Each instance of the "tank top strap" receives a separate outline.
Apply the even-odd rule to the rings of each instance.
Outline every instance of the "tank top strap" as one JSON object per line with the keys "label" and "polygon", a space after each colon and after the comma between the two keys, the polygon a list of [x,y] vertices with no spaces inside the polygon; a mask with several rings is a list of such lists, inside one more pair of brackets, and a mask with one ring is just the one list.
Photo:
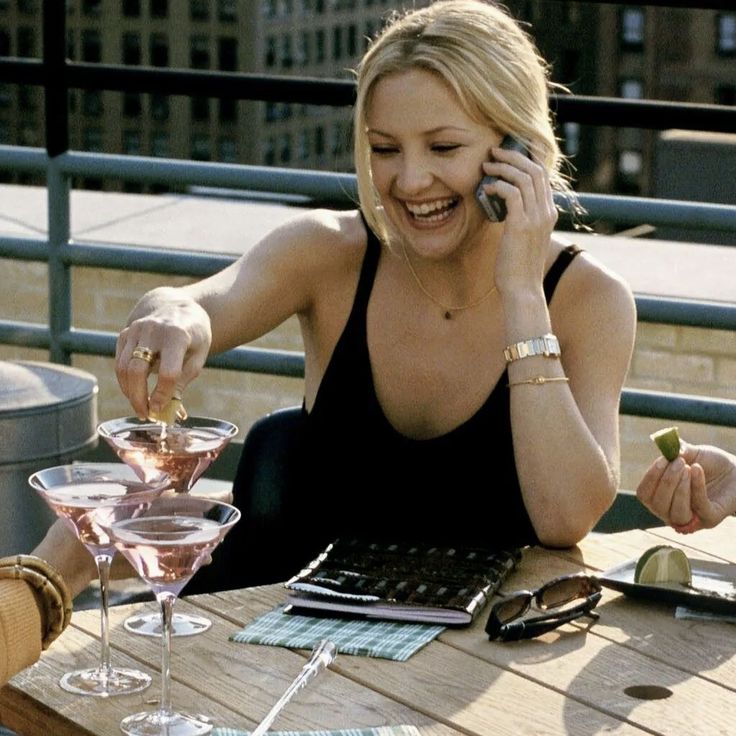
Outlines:
{"label": "tank top strap", "polygon": [[375,278],[381,251],[381,245],[379,240],[368,224],[363,213],[359,210],[364,225],[367,233],[367,242],[366,251],[361,269],[354,302],[353,312],[365,314]]}
{"label": "tank top strap", "polygon": [[550,303],[560,278],[572,261],[579,253],[583,252],[583,249],[576,245],[572,244],[564,248],[553,263],[545,276],[543,284],[546,300],[548,304]]}

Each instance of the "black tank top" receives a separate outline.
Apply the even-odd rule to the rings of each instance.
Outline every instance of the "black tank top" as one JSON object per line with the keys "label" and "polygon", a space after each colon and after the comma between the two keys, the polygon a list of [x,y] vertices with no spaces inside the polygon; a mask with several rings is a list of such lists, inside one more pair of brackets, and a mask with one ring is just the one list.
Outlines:
{"label": "black tank top", "polygon": [[[538,541],[521,496],[512,443],[507,370],[502,376],[480,409],[465,422],[445,435],[417,441],[398,432],[385,417],[375,392],[367,341],[366,314],[382,247],[374,233],[368,228],[368,240],[352,310],[323,377],[312,410],[304,413],[304,465],[306,485],[302,487],[300,507],[314,533],[327,543],[337,535],[349,532],[377,537],[446,542],[495,544],[500,547],[532,545]],[[544,290],[548,304],[561,275],[580,249],[570,246],[561,253],[544,278]]]}

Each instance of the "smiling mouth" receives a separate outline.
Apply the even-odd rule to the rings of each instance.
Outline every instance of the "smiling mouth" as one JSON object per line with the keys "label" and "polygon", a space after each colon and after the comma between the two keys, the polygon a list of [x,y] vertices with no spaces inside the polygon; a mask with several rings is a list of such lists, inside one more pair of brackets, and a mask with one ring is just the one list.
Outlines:
{"label": "smiling mouth", "polygon": [[418,222],[431,223],[441,222],[448,219],[454,209],[457,205],[458,200],[454,198],[444,198],[429,202],[424,202],[420,204],[405,202],[405,208],[413,219]]}

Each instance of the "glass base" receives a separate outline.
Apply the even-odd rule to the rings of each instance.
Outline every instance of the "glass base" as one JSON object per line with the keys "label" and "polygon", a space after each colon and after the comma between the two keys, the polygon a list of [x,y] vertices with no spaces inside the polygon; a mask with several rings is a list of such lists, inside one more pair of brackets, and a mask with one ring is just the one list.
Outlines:
{"label": "glass base", "polygon": [[120,724],[121,731],[129,736],[198,736],[209,733],[213,728],[213,724],[206,716],[198,715],[193,715],[177,712],[167,712],[159,710],[138,713],[124,718]]}
{"label": "glass base", "polygon": [[112,668],[108,670],[96,668],[92,669],[69,672],[60,679],[60,686],[65,690],[74,694],[104,697],[132,694],[146,689],[151,683],[151,677],[144,673],[136,670],[119,668]]}
{"label": "glass base", "polygon": [[[202,616],[174,613],[172,617],[172,636],[189,636],[201,633],[209,629],[212,624],[210,620]],[[132,633],[156,637],[161,636],[162,632],[161,613],[151,613],[131,616],[124,621],[124,628]]]}

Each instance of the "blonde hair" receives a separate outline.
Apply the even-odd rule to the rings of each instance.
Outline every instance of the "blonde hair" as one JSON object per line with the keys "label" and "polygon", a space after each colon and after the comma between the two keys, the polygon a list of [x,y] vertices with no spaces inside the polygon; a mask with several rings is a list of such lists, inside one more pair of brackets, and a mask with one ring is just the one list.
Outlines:
{"label": "blonde hair", "polygon": [[576,202],[568,178],[561,170],[566,161],[555,136],[547,94],[557,86],[549,80],[549,67],[526,32],[501,7],[478,0],[438,0],[427,7],[395,14],[369,48],[357,69],[357,96],[354,111],[354,154],[360,205],[371,227],[385,242],[389,242],[388,229],[372,179],[366,115],[376,83],[388,75],[414,68],[420,68],[436,74],[452,88],[467,114],[480,123],[517,138],[531,149],[536,160],[548,170],[552,188]]}

